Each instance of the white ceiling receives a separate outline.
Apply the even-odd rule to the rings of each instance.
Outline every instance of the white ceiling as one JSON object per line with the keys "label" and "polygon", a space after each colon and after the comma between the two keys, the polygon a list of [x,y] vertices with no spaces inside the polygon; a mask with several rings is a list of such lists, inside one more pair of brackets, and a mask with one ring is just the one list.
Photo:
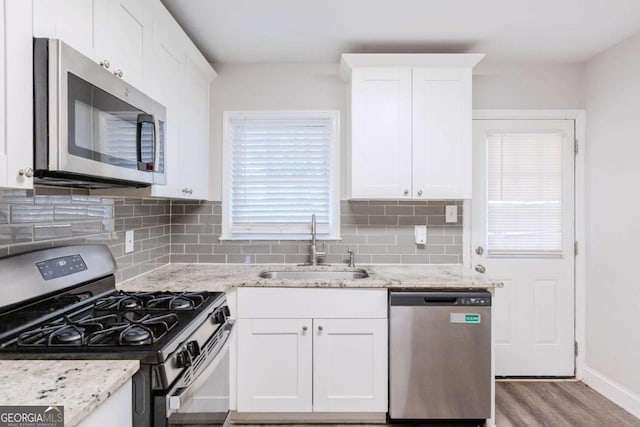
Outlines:
{"label": "white ceiling", "polygon": [[487,59],[502,61],[580,62],[640,31],[640,0],[187,0],[161,0],[211,62],[240,63],[283,62],[338,63],[340,53],[396,52],[400,53],[459,52],[487,53]]}

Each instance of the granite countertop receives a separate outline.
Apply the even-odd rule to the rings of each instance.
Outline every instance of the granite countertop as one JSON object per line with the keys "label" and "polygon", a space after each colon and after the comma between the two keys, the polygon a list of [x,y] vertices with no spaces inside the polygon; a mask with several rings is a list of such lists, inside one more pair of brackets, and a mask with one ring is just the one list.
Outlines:
{"label": "granite countertop", "polygon": [[0,405],[41,405],[64,406],[65,427],[72,427],[77,425],[124,384],[139,368],[139,361],[122,360],[0,360]]}
{"label": "granite countertop", "polygon": [[[471,271],[459,265],[365,265],[354,268],[339,265],[331,266],[299,267],[295,265],[248,265],[226,264],[169,264],[147,274],[119,284],[120,289],[131,291],[225,291],[233,287],[316,287],[339,288],[438,288],[485,289],[503,286],[502,284],[493,282],[483,275]],[[261,271],[277,271],[290,270],[312,270],[330,271],[365,270],[370,277],[362,279],[336,280],[314,280],[266,279],[258,277]]]}

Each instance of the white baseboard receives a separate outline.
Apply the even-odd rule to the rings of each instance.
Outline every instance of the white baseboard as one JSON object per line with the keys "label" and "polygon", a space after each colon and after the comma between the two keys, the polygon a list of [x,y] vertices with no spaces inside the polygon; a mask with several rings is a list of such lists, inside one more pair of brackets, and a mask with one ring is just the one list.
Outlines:
{"label": "white baseboard", "polygon": [[640,396],[609,378],[601,373],[587,366],[584,366],[582,381],[598,392],[606,397],[636,417],[640,418]]}

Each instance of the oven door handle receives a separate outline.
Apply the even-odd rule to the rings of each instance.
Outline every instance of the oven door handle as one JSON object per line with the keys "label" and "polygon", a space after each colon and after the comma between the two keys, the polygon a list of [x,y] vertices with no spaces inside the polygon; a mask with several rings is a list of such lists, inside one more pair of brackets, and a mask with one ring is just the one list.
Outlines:
{"label": "oven door handle", "polygon": [[225,337],[218,346],[219,348],[217,352],[212,352],[213,357],[204,361],[209,364],[197,377],[193,382],[185,387],[182,387],[179,380],[178,384],[167,393],[166,404],[166,415],[168,419],[172,413],[178,412],[185,402],[190,399],[197,390],[201,387],[220,364],[222,360],[229,351],[229,339],[233,330],[233,321],[229,320],[230,324],[226,326]]}

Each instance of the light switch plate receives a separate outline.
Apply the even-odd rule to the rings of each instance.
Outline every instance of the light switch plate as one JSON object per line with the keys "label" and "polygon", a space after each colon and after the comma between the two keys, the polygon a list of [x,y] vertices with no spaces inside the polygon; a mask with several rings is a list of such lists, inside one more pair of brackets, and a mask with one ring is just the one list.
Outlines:
{"label": "light switch plate", "polygon": [[458,207],[457,205],[446,205],[445,208],[445,222],[448,223],[457,223]]}
{"label": "light switch plate", "polygon": [[414,230],[415,238],[415,244],[420,245],[426,245],[427,237],[427,229],[426,225],[416,225]]}
{"label": "light switch plate", "polygon": [[134,251],[134,230],[127,230],[125,233],[125,253],[129,253]]}

